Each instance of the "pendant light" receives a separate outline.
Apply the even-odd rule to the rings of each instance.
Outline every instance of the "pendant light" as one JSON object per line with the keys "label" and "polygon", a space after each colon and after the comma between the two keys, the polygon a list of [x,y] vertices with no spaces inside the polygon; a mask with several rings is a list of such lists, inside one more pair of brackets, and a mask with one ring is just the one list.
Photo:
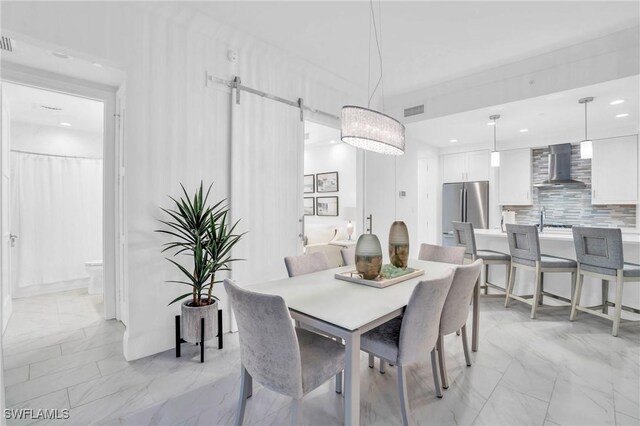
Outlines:
{"label": "pendant light", "polygon": [[[351,105],[347,105],[342,108],[341,119],[341,140],[346,143],[358,148],[383,154],[392,155],[403,155],[405,148],[405,126],[397,120],[383,113],[370,108],[371,101],[378,87],[383,81],[382,57],[372,0],[370,0],[371,19],[369,33],[371,33],[371,22],[373,22],[375,36],[380,65],[380,76],[376,85],[368,100],[367,108]],[[384,110],[384,91],[382,91],[383,108]],[[370,59],[369,61],[369,75],[370,73]]]}
{"label": "pendant light", "polygon": [[490,155],[490,159],[491,167],[500,167],[500,153],[497,149],[496,130],[497,125],[496,124],[496,120],[500,118],[500,115],[492,115],[488,118],[493,121],[494,141],[493,150]]}
{"label": "pendant light", "polygon": [[577,101],[581,104],[584,104],[585,114],[585,133],[584,140],[580,142],[580,153],[581,159],[591,159],[593,155],[593,147],[592,142],[587,136],[587,104],[595,99],[592,97],[586,97]]}

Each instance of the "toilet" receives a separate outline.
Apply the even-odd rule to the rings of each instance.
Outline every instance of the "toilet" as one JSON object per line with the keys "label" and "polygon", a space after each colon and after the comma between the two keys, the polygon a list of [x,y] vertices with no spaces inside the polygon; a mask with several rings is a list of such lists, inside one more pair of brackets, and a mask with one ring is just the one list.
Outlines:
{"label": "toilet", "polygon": [[103,294],[103,263],[100,259],[99,261],[93,261],[85,262],[85,268],[90,278],[90,281],[88,287],[88,294]]}

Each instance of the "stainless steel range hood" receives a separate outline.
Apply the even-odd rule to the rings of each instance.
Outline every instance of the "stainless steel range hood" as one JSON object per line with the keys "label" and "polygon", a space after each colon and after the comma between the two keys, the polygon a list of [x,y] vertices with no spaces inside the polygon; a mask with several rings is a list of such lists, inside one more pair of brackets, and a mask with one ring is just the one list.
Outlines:
{"label": "stainless steel range hood", "polygon": [[568,186],[575,187],[583,187],[587,186],[583,182],[571,179],[571,151],[572,147],[570,143],[564,143],[566,144],[549,145],[549,158],[548,179],[543,182],[544,183],[534,185],[535,187],[542,188]]}

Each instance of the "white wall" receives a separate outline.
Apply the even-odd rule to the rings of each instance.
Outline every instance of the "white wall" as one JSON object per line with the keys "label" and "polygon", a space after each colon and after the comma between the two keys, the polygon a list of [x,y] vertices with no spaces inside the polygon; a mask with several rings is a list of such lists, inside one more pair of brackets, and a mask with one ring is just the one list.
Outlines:
{"label": "white wall", "polygon": [[[124,354],[127,359],[136,359],[174,347],[173,316],[180,310],[177,305],[167,306],[168,302],[181,293],[179,286],[164,282],[178,277],[160,252],[164,237],[153,232],[161,215],[159,208],[171,205],[166,195],[178,194],[180,181],[191,189],[201,181],[215,182],[212,198],[228,197],[229,113],[229,88],[219,84],[205,85],[205,71],[227,80],[238,74],[244,84],[289,99],[303,98],[305,104],[338,115],[342,104],[364,102],[365,92],[325,71],[313,67],[255,39],[195,13],[182,10],[177,3],[46,2],[2,3],[2,30],[56,46],[64,46],[69,52],[101,59],[103,63],[124,69],[126,73],[127,98],[125,149],[125,178],[127,230],[127,268],[128,324],[124,339]],[[231,47],[239,54],[236,63],[227,61],[227,52]],[[225,299],[219,288],[216,295]],[[242,212],[236,212],[234,217],[242,217]]]}
{"label": "white wall", "polygon": [[102,133],[81,131],[61,127],[41,125],[14,121],[11,124],[11,149],[35,153],[96,158],[103,158]]}
{"label": "white wall", "polygon": [[[357,202],[356,187],[357,181],[356,148],[341,142],[333,143],[306,144],[304,155],[304,175],[338,171],[339,192],[304,194],[305,197],[337,196],[339,200],[339,217],[313,215],[305,217],[305,227],[318,227],[335,226],[343,232],[346,228],[347,220],[352,220],[355,226],[353,237],[355,238],[359,233],[359,215],[355,217],[347,217],[348,208],[352,208],[353,212],[357,214],[356,208]],[[339,131],[337,131],[337,139],[339,142]]]}

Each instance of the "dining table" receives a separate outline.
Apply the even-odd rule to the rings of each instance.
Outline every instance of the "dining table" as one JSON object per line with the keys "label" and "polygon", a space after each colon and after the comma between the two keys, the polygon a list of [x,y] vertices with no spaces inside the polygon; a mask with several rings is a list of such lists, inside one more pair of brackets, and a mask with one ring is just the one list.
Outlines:
{"label": "dining table", "polygon": [[[304,325],[310,326],[329,335],[343,339],[345,347],[344,395],[344,425],[358,425],[360,421],[360,342],[362,334],[402,314],[416,285],[421,281],[439,278],[447,274],[458,265],[411,259],[407,265],[411,268],[424,270],[424,274],[383,288],[379,288],[342,280],[335,278],[335,274],[355,270],[355,266],[345,266],[287,278],[251,284],[246,288],[261,293],[281,296],[288,306],[292,319]],[[429,348],[425,348],[426,357]],[[477,312],[477,304],[473,305]],[[475,332],[478,327],[472,327]]]}

